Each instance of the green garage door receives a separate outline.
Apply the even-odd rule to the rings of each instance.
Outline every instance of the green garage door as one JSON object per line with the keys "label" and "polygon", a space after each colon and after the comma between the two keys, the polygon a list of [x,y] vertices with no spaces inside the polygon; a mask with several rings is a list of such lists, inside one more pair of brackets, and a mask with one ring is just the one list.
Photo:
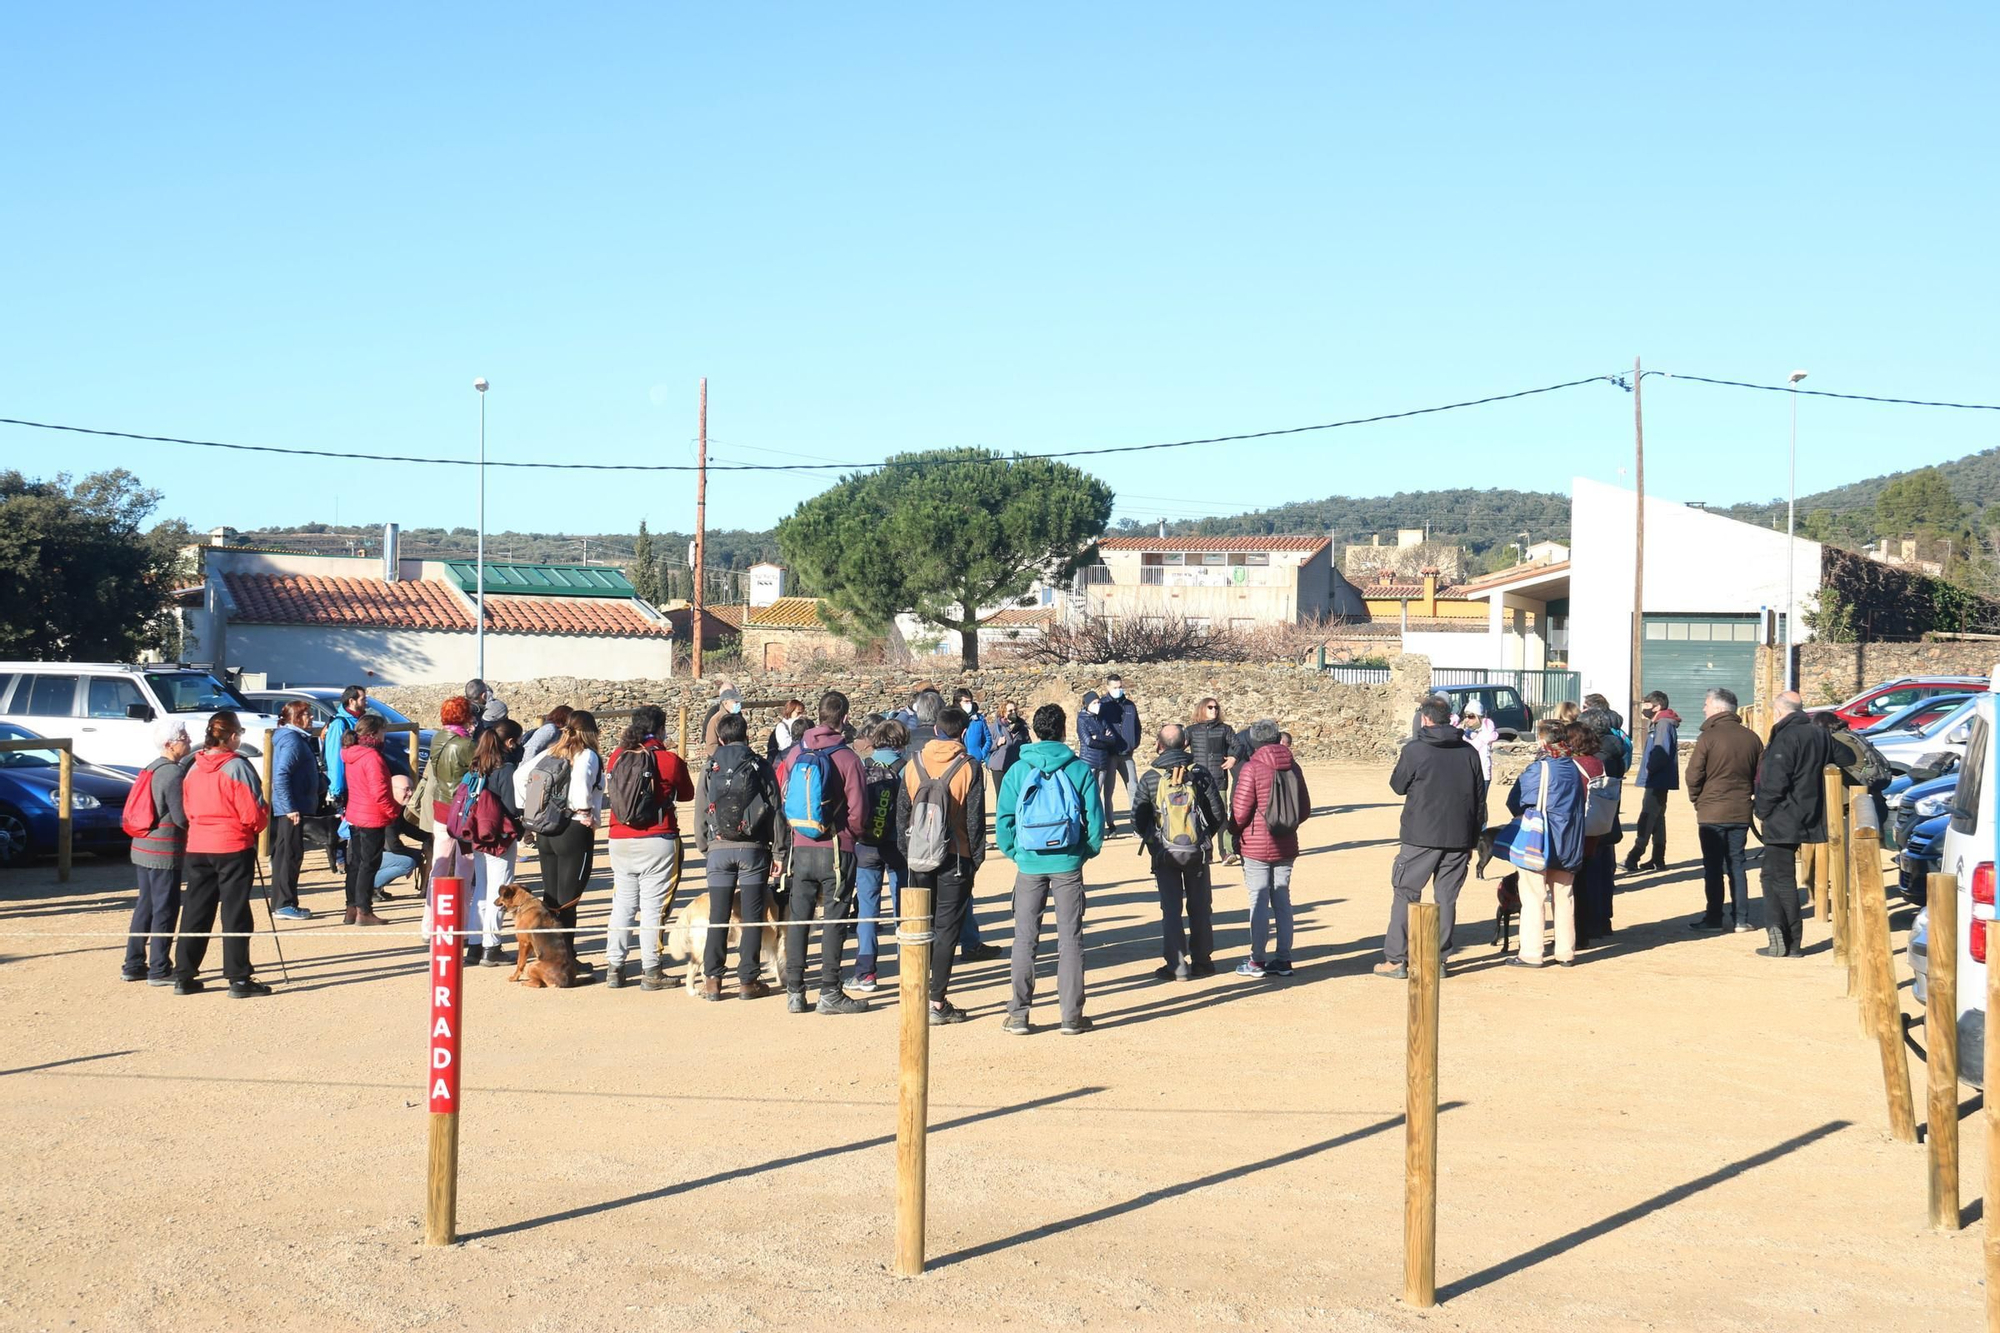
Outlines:
{"label": "green garage door", "polygon": [[1706,690],[1720,686],[1734,691],[1744,709],[1753,703],[1758,615],[1647,614],[1644,621],[1643,692],[1663,691],[1681,717],[1698,721]]}

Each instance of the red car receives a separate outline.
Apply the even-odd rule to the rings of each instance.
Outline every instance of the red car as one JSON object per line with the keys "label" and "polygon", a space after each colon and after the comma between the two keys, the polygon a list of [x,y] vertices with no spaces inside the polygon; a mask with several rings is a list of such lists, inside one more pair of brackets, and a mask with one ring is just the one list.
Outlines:
{"label": "red car", "polygon": [[1888,715],[1930,696],[1942,694],[1961,694],[1987,691],[1989,682],[1985,677],[1903,677],[1872,687],[1832,710],[1857,730],[1870,726]]}

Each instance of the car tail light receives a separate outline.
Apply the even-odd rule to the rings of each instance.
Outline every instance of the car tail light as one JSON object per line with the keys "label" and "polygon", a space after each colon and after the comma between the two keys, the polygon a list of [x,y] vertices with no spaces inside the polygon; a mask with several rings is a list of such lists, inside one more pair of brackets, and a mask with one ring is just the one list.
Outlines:
{"label": "car tail light", "polygon": [[1987,958],[1987,939],[1988,923],[1995,918],[1995,863],[1987,862],[1978,864],[1973,873],[1971,884],[1971,920],[1968,938],[1970,953],[1973,961],[1984,964]]}

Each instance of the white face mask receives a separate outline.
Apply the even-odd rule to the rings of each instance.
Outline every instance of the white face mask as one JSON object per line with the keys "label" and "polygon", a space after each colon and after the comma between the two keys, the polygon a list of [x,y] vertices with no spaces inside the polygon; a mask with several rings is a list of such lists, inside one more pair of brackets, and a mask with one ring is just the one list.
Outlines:
{"label": "white face mask", "polygon": [[740,713],[741,709],[740,701],[730,701],[726,706],[728,712],[732,714]]}
{"label": "white face mask", "polygon": [[1088,711],[1094,715],[1098,714],[1100,710],[1100,702],[1094,699],[1088,706]]}
{"label": "white face mask", "polygon": [[1122,687],[1114,687],[1109,692],[1111,698],[1116,699],[1122,699],[1124,692]]}

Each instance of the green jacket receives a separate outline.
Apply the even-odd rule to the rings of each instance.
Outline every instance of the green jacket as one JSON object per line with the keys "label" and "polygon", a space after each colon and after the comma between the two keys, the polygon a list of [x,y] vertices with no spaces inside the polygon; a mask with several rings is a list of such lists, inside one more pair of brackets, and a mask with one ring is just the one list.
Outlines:
{"label": "green jacket", "polygon": [[470,736],[463,736],[441,728],[436,734],[430,758],[422,779],[414,788],[409,805],[417,816],[418,828],[428,828],[433,803],[451,801],[459,783],[469,769],[476,747]]}
{"label": "green jacket", "polygon": [[[1079,872],[1084,862],[1100,854],[1103,838],[1103,811],[1096,778],[1088,766],[1062,741],[1038,741],[1021,748],[1018,760],[1007,771],[997,795],[996,842],[1001,853],[1016,863],[1018,869],[1024,874],[1061,874]],[[1030,766],[1047,775],[1062,771],[1076,789],[1081,803],[1084,845],[1059,853],[1024,851],[1016,847],[1015,814],[1026,772]]]}

